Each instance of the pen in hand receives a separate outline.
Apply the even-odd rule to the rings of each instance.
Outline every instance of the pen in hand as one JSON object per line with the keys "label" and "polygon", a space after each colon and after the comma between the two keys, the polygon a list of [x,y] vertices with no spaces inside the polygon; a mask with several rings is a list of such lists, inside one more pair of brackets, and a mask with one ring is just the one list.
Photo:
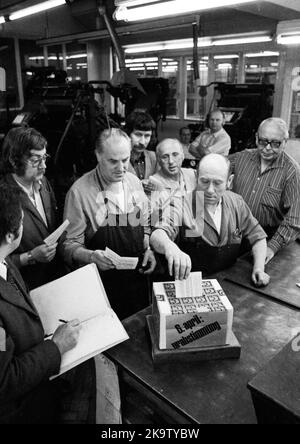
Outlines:
{"label": "pen in hand", "polygon": [[[64,324],[68,323],[68,321],[61,319],[57,320],[62,323],[66,323]],[[44,339],[46,339],[52,336],[53,334],[52,332],[51,334],[46,335],[45,334]]]}

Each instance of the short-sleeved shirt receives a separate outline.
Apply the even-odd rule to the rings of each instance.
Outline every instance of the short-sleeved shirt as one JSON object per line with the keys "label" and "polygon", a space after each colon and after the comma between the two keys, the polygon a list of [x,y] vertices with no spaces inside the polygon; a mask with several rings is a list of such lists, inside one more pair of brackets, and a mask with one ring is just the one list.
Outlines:
{"label": "short-sleeved shirt", "polygon": [[74,252],[81,247],[85,247],[104,222],[108,213],[113,214],[121,214],[133,212],[134,206],[139,207],[142,215],[141,221],[144,225],[144,232],[150,234],[150,230],[149,226],[150,222],[149,202],[143,190],[140,180],[134,175],[128,172],[125,175],[122,183],[124,191],[125,201],[125,207],[121,209],[118,203],[118,197],[108,189],[103,190],[99,180],[99,172],[97,168],[86,174],[74,183],[67,195],[65,205],[64,218],[70,221],[62,248],[64,259],[66,263],[72,266]]}
{"label": "short-sleeved shirt", "polygon": [[191,147],[195,149],[201,144],[202,146],[210,151],[210,153],[220,154],[226,156],[228,156],[231,146],[231,139],[227,132],[222,128],[217,132],[213,133],[210,128],[204,131],[191,143]]}

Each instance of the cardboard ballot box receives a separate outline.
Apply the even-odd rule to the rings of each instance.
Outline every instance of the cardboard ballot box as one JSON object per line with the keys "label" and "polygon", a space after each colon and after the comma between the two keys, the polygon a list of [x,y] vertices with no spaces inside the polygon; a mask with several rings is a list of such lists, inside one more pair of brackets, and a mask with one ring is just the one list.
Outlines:
{"label": "cardboard ballot box", "polygon": [[233,314],[233,308],[217,280],[202,280],[200,277],[198,286],[193,285],[193,290],[188,296],[185,292],[181,292],[180,283],[174,282],[161,282],[153,283],[153,317],[154,327],[157,333],[158,339],[159,349],[164,349],[177,350],[191,348],[218,346],[223,346],[229,344],[232,332]]}

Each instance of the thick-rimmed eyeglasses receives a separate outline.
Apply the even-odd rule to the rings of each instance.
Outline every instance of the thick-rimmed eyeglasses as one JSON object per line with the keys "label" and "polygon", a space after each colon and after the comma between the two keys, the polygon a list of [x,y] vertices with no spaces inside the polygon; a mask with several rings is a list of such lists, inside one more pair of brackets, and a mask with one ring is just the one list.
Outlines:
{"label": "thick-rimmed eyeglasses", "polygon": [[51,156],[47,154],[43,155],[45,156],[34,157],[36,158],[31,158],[26,160],[26,163],[30,164],[31,166],[35,168],[40,166],[42,163],[42,162],[46,163],[49,159]]}
{"label": "thick-rimmed eyeglasses", "polygon": [[258,141],[258,145],[265,148],[265,146],[266,148],[269,144],[272,149],[277,150],[279,149],[283,142],[283,141],[274,140],[270,140],[262,138],[258,138],[257,141]]}

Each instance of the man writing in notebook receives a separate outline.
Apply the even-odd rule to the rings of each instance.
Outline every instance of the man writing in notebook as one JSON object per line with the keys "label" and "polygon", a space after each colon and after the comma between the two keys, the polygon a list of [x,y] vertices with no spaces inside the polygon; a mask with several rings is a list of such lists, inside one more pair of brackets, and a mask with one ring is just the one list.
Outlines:
{"label": "man writing in notebook", "polygon": [[0,424],[39,424],[54,423],[58,421],[59,408],[58,387],[49,382],[49,378],[59,372],[62,355],[76,346],[81,328],[77,320],[71,321],[58,327],[51,339],[44,340],[44,332],[41,321],[28,293],[21,275],[8,257],[11,253],[17,249],[22,237],[23,227],[23,212],[21,206],[21,201],[16,191],[6,184],[0,183],[0,331]]}

